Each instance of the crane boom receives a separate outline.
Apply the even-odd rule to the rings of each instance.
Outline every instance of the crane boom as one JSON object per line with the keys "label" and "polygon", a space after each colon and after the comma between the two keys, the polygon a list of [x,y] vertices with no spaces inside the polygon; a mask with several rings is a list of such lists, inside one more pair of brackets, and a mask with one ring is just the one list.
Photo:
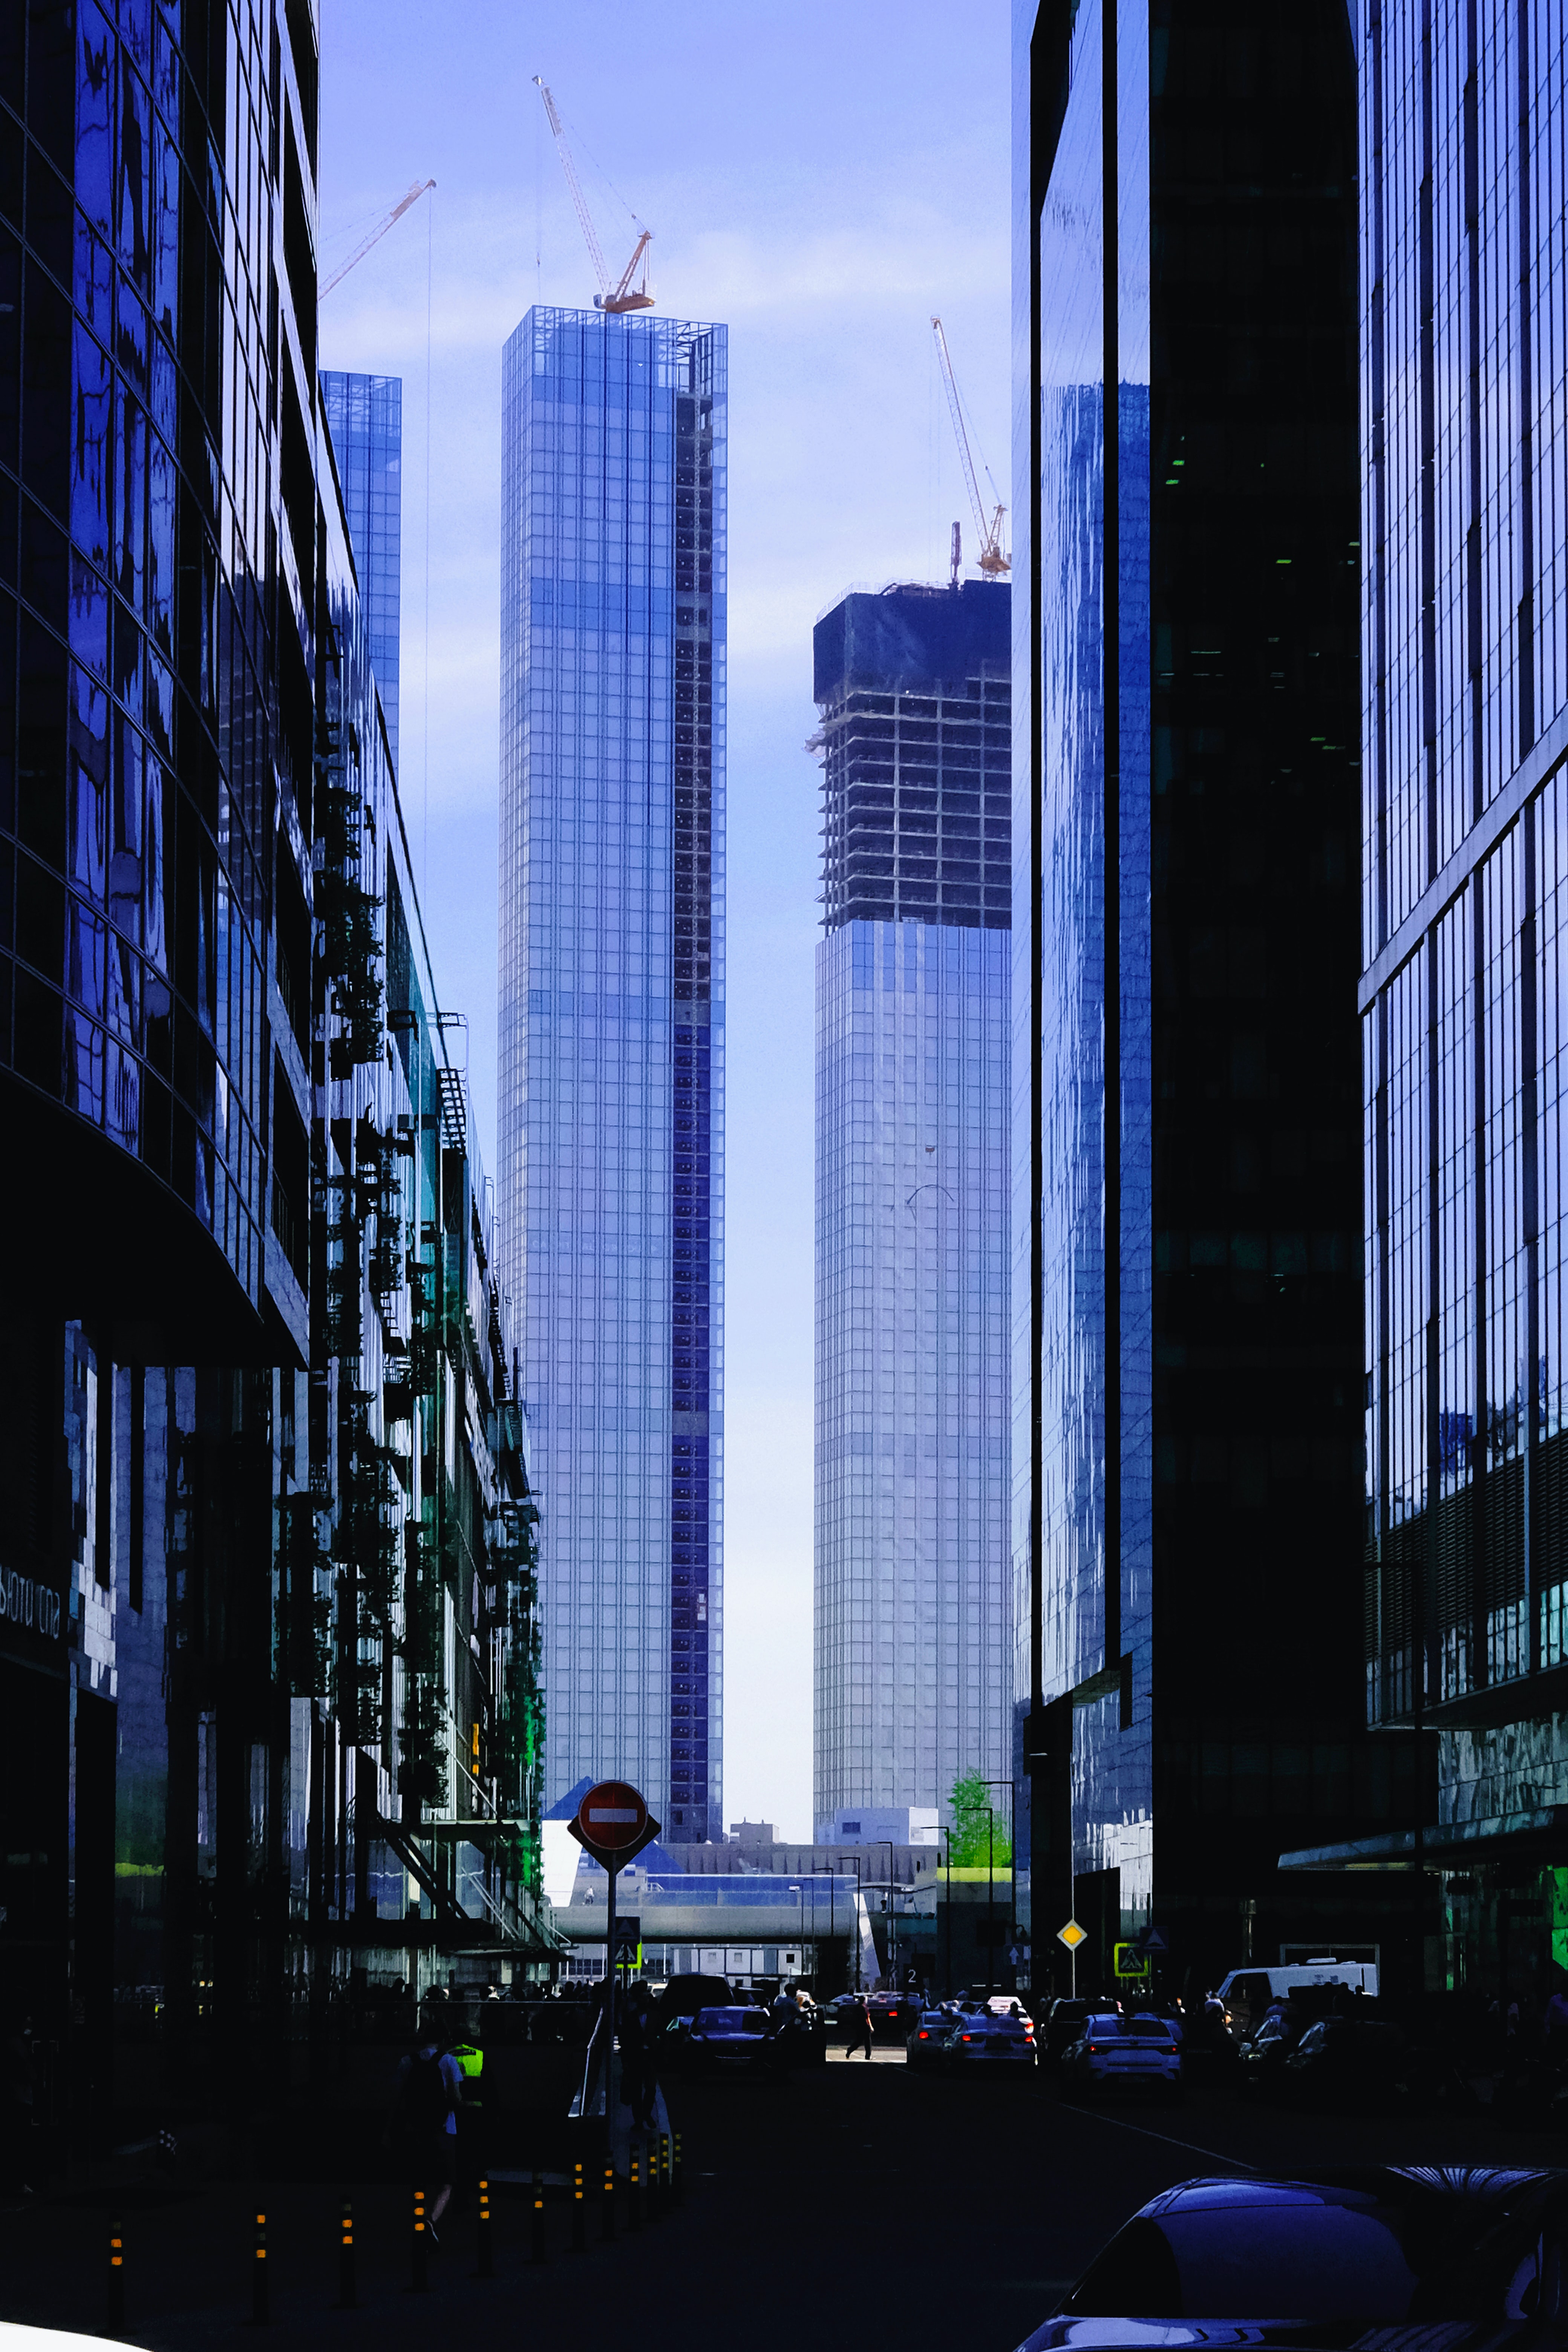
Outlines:
{"label": "crane boom", "polygon": [[425,193],[436,187],[436,181],[432,178],[423,183],[413,184],[402,198],[340,266],[319,290],[318,302],[337,286]]}
{"label": "crane boom", "polygon": [[[565,131],[549,87],[537,75],[532,79],[539,88],[570,192],[599,285],[594,306],[613,314],[653,306],[653,297],[647,291],[645,257],[652,233],[643,228],[632,255],[619,280],[613,282],[580,181]],[[640,264],[644,265],[644,280],[638,290],[632,290],[632,282]]]}
{"label": "crane boom", "polygon": [[931,321],[941,369],[953,424],[963,473],[981,541],[978,562],[981,572],[992,576],[1007,573],[1011,562],[1002,548],[1002,525],[1006,508],[998,500],[988,520],[980,493],[961,401],[941,318],[933,315]]}

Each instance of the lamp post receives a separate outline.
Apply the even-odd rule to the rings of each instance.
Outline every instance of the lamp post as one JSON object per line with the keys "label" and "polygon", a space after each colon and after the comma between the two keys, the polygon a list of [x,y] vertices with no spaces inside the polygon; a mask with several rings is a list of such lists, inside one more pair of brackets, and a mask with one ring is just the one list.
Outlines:
{"label": "lamp post", "polygon": [[854,1975],[854,1990],[858,1994],[861,1989],[861,1942],[859,1929],[864,1914],[862,1868],[859,1855],[851,1856],[857,1882],[857,1896],[853,1940],[855,1952]]}
{"label": "lamp post", "polygon": [[947,1896],[943,1906],[945,1931],[946,1962],[944,1973],[945,1996],[951,1999],[952,1993],[952,1866],[951,1848],[952,1832],[951,1826],[943,1832],[947,1839]]}
{"label": "lamp post", "polygon": [[788,1892],[796,1900],[797,1913],[797,1941],[796,1969],[797,1975],[804,1973],[803,1966],[804,1951],[804,1898],[801,1885],[797,1884],[789,1885]]}
{"label": "lamp post", "polygon": [[[1010,1805],[1010,1937],[1012,1946],[1016,1943],[1016,1837],[1015,1781],[1009,1778],[986,1779],[982,1782],[988,1790],[1005,1787],[1009,1790]],[[994,1938],[994,1900],[992,1891],[991,1855],[994,1850],[994,1810],[988,1801],[988,1937]],[[992,1988],[994,1946],[993,1940],[989,1948],[988,1967],[988,1992]]]}
{"label": "lamp post", "polygon": [[887,1895],[889,1926],[888,1932],[888,1967],[895,1996],[898,1991],[896,1926],[896,1914],[894,1897],[894,1842],[889,1839],[875,1841],[887,1845],[889,1858],[889,1866]]}

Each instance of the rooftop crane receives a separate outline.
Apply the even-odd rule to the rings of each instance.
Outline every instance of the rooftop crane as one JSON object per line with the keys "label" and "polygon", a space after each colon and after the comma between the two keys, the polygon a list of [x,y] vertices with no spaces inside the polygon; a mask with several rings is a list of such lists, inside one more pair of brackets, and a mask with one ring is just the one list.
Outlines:
{"label": "rooftop crane", "polygon": [[[1006,509],[998,499],[989,520],[982,502],[962,405],[941,319],[933,315],[931,320],[969,496],[982,542],[978,562],[981,572],[991,578],[1008,574],[1011,562],[1002,547],[1002,524]],[[987,479],[994,494],[995,484],[986,466]],[[955,524],[955,555],[957,545],[957,528]]]}
{"label": "rooftop crane", "polygon": [[[654,298],[647,289],[646,255],[651,241],[651,232],[642,227],[637,243],[618,282],[613,282],[576,171],[565,132],[550,89],[540,76],[535,76],[564,173],[600,287],[593,306],[609,313],[619,313],[654,307]],[[641,265],[641,283],[632,287]]]}
{"label": "rooftop crane", "polygon": [[319,291],[318,300],[325,298],[373,247],[419,199],[426,193],[437,186],[432,177],[422,183],[412,184],[407,192],[333,273]]}

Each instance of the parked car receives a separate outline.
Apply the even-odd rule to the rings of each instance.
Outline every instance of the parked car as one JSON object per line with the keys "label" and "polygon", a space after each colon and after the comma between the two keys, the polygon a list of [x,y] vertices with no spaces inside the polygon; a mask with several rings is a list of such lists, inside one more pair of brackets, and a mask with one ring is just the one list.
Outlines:
{"label": "parked car", "polygon": [[1098,2011],[1086,2019],[1080,2037],[1064,2052],[1061,2065],[1063,2096],[1072,2098],[1097,2093],[1123,2092],[1179,2101],[1183,2095],[1180,2048],[1163,2020],[1142,2015],[1123,2019],[1112,2011]]}
{"label": "parked car", "polygon": [[1032,2021],[1021,2013],[998,2014],[985,2009],[956,2019],[940,2054],[943,2070],[952,2074],[1016,2073],[1036,2068],[1037,2058]]}
{"label": "parked car", "polygon": [[926,2072],[937,2071],[948,2039],[955,2025],[954,2018],[940,2010],[920,2012],[906,2039],[906,2063],[910,2068]]}
{"label": "parked car", "polygon": [[[1454,2344],[1499,2343],[1515,2322],[1522,2342],[1560,2344],[1568,2307],[1568,2175],[1563,2171],[1369,2167],[1336,2180],[1198,2179],[1152,2199],[1112,2239],[1053,2314],[1027,2337],[1020,2352],[1089,2344],[1100,2351],[1157,2340],[1162,2348],[1215,2344],[1215,2322],[1229,2323],[1224,2339],[1257,2347],[1347,2342],[1376,2328],[1461,2322],[1433,2330]],[[1106,2323],[1128,2320],[1125,2336]]]}
{"label": "parked car", "polygon": [[1095,2005],[1087,1999],[1063,1997],[1052,2001],[1046,2021],[1042,2047],[1047,2064],[1057,2064],[1067,2048],[1080,2038],[1085,2021],[1094,2011]]}
{"label": "parked car", "polygon": [[775,2030],[767,2011],[757,2007],[731,2007],[701,2009],[693,2016],[682,2047],[686,2071],[695,2074],[757,2073],[774,2074],[787,2071],[791,2060],[785,2037]]}
{"label": "parked car", "polygon": [[1395,2025],[1374,2019],[1334,2014],[1313,2021],[1285,2055],[1277,2073],[1278,2094],[1293,2104],[1343,2108],[1381,2107],[1405,2104],[1409,2093],[1405,2037]]}

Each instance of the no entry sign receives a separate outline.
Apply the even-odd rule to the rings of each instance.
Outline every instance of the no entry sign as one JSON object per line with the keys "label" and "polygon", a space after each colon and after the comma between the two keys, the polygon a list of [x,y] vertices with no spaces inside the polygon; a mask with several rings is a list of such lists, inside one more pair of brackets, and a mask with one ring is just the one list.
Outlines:
{"label": "no entry sign", "polygon": [[611,1780],[594,1785],[582,1799],[576,1817],[570,1825],[574,1836],[605,1867],[614,1874],[658,1835],[659,1824],[652,1819],[641,1792],[629,1784]]}

